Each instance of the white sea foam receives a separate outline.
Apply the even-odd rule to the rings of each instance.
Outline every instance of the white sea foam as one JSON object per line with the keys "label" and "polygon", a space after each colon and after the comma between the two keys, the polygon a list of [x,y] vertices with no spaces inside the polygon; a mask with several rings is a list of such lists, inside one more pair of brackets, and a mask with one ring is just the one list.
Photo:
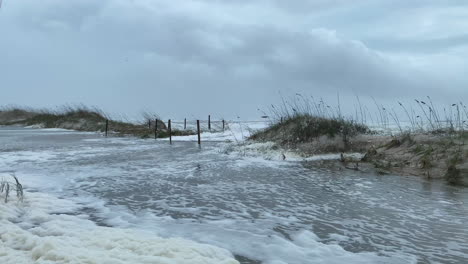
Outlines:
{"label": "white sea foam", "polygon": [[67,263],[72,264],[91,263],[165,263],[170,264],[174,263],[233,264],[238,263],[227,250],[178,238],[164,239],[157,236],[150,232],[141,232],[133,230],[97,226],[84,215],[74,215],[79,209],[78,205],[70,201],[39,193],[27,193],[24,203],[11,202],[7,204],[0,203],[0,263],[5,264],[52,263]]}
{"label": "white sea foam", "polygon": [[[228,154],[242,157],[247,161],[253,158],[263,159],[269,161],[290,161],[294,162],[301,161],[312,161],[335,160],[340,160],[341,156],[341,153],[327,154],[320,154],[308,156],[304,156],[294,151],[285,149],[279,147],[273,142],[243,142],[239,144],[230,143],[223,146],[224,150],[223,152]],[[361,159],[364,155],[361,153],[347,153],[343,156],[348,159]],[[271,165],[273,163],[267,162]]]}
{"label": "white sea foam", "polygon": [[[116,225],[144,229],[156,230],[163,236],[182,236],[201,242],[224,247],[237,254],[253,259],[261,261],[266,264],[300,264],[309,262],[314,263],[348,263],[352,264],[371,263],[417,263],[404,258],[393,257],[393,258],[379,256],[375,253],[353,253],[345,250],[337,244],[325,244],[312,232],[305,230],[301,230],[292,235],[290,239],[281,236],[272,232],[267,231],[279,222],[287,224],[298,220],[296,219],[265,214],[265,219],[251,224],[249,220],[217,220],[200,223],[188,220],[176,220],[169,218],[160,218],[149,213],[136,215],[126,214],[121,211],[110,221]],[[258,230],[258,224],[267,227],[264,231]]]}
{"label": "white sea foam", "polygon": [[[208,141],[241,142],[248,138],[253,132],[264,128],[268,126],[268,122],[258,121],[253,122],[227,122],[226,127],[224,131],[219,126],[210,131],[206,128],[203,129],[201,135],[201,142]],[[198,135],[191,135],[189,136],[179,136],[173,137],[173,140],[178,141],[198,141]],[[188,129],[195,131],[195,127],[188,127]],[[179,125],[179,129],[184,128]],[[168,140],[167,138],[161,140]]]}

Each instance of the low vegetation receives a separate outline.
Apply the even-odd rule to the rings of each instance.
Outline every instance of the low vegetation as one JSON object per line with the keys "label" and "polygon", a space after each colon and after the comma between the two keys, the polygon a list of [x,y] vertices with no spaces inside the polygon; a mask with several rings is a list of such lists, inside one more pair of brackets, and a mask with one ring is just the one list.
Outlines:
{"label": "low vegetation", "polygon": [[[384,107],[374,101],[378,111],[371,112],[366,106],[362,106],[358,98],[358,105],[354,115],[345,118],[341,111],[341,106],[332,107],[321,100],[317,101],[312,98],[306,98],[299,94],[295,98],[283,101],[282,105],[276,106],[272,105],[264,114],[272,119],[272,124],[267,128],[252,135],[252,140],[273,142],[283,148],[305,155],[344,152],[360,152],[366,154],[361,161],[372,165],[382,173],[399,173],[407,175],[417,175],[429,178],[446,178],[450,183],[468,185],[468,146],[466,142],[468,138],[468,111],[466,105],[461,102],[452,104],[448,107],[436,107],[429,97],[425,100],[415,100],[415,105],[407,106],[398,102],[399,114],[395,108]],[[371,129],[365,124],[372,124],[376,130]]]}
{"label": "low vegetation", "polygon": [[294,145],[300,143],[304,143],[311,142],[324,136],[332,139],[338,137],[342,140],[344,149],[343,151],[347,150],[350,146],[350,138],[359,134],[369,133],[370,131],[367,126],[342,119],[337,119],[318,117],[307,114],[299,114],[285,118],[281,121],[272,125],[265,130],[254,133],[250,138],[254,140],[269,141],[274,141],[284,145]]}
{"label": "low vegetation", "polygon": [[[102,111],[96,108],[90,108],[83,106],[78,106],[74,107],[66,106],[54,111],[50,110],[44,110],[20,108],[16,107],[4,108],[0,111],[0,125],[13,126],[27,126],[39,128],[57,128],[70,129],[79,131],[104,132],[107,124],[109,133],[120,136],[130,135],[145,138],[154,137],[155,133],[154,127],[156,124],[155,120],[158,119],[158,131],[157,136],[161,138],[169,136],[166,125],[163,121],[159,120],[156,115],[152,115],[151,123],[148,123],[148,113],[144,114],[145,118],[143,122],[139,123],[126,122],[112,119]],[[193,131],[182,131],[175,129],[171,131],[173,136],[182,135],[192,135]]]}
{"label": "low vegetation", "polygon": [[252,135],[250,139],[262,141],[272,141],[277,143],[284,147],[291,148],[298,148],[303,151],[315,154],[318,153],[352,151],[357,144],[353,144],[352,138],[356,136],[371,133],[370,129],[362,122],[352,118],[345,118],[341,113],[340,107],[333,108],[326,104],[323,100],[316,101],[312,98],[306,98],[299,94],[291,100],[282,100],[282,104],[277,106],[273,105],[263,114],[271,118],[272,124],[267,128]]}
{"label": "low vegetation", "polygon": [[458,135],[450,134],[442,134],[420,133],[418,134],[407,134],[394,136],[386,143],[377,144],[368,150],[363,160],[372,164],[383,173],[397,172],[401,174],[423,176],[429,178],[446,178],[451,184],[468,185],[468,146],[463,138]]}
{"label": "low vegetation", "polygon": [[0,175],[0,195],[1,195],[3,199],[2,200],[6,203],[8,202],[10,197],[11,197],[11,193],[15,193],[18,200],[18,201],[22,202],[24,197],[23,187],[22,186],[18,179],[13,173],[11,173],[4,175]]}

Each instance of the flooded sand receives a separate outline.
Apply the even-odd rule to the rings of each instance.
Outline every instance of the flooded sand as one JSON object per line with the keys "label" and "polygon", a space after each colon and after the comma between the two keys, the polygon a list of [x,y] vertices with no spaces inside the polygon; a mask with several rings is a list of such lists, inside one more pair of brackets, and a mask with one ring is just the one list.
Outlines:
{"label": "flooded sand", "polygon": [[224,143],[205,143],[200,149],[195,142],[175,142],[171,147],[168,142],[127,138],[104,138],[97,134],[49,130],[32,130],[12,128],[0,128],[0,167],[15,171],[28,190],[49,193],[77,204],[77,214],[83,214],[99,225],[154,233],[163,237],[179,237],[227,249],[242,263],[379,263],[465,263],[468,259],[468,189],[452,186],[440,181],[430,181],[414,177],[384,176],[319,166],[317,162],[274,161],[223,153]]}

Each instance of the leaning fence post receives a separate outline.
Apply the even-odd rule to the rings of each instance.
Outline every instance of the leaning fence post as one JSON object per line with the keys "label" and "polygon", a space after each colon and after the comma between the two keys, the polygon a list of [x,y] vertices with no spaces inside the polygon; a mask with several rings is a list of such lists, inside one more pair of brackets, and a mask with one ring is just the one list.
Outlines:
{"label": "leaning fence post", "polygon": [[158,130],[157,132],[158,123],[158,119],[155,119],[155,124],[154,135],[156,140],[157,138],[157,134]]}
{"label": "leaning fence post", "polygon": [[198,141],[198,145],[201,145],[201,141],[200,130],[200,120],[197,120],[197,129]]}
{"label": "leaning fence post", "polygon": [[106,120],[105,131],[105,135],[107,138],[108,134],[109,120],[107,119]]}
{"label": "leaning fence post", "polygon": [[169,139],[171,145],[172,143],[172,135],[171,131],[172,133],[171,128],[171,121],[169,118],[168,123],[168,127]]}
{"label": "leaning fence post", "polygon": [[209,114],[208,119],[208,129],[211,130],[211,117]]}

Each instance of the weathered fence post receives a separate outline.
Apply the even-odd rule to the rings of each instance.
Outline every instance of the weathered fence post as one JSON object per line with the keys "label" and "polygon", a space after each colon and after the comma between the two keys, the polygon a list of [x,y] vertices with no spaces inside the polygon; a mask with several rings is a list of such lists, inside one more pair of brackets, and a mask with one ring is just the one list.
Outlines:
{"label": "weathered fence post", "polygon": [[223,119],[222,121],[223,131],[225,131],[225,120]]}
{"label": "weathered fence post", "polygon": [[171,121],[169,118],[168,123],[168,127],[169,139],[171,145],[172,143],[172,132],[171,125]]}
{"label": "weathered fence post", "polygon": [[154,135],[156,140],[157,138],[157,134],[158,130],[157,132],[158,123],[158,119],[155,119],[155,124]]}
{"label": "weathered fence post", "polygon": [[211,117],[209,114],[208,119],[208,129],[211,130]]}
{"label": "weathered fence post", "polygon": [[201,134],[200,127],[200,120],[197,120],[197,129],[198,141],[198,145],[201,145],[201,139],[200,132]]}
{"label": "weathered fence post", "polygon": [[184,119],[184,130],[186,130],[186,123],[187,119],[185,117]]}
{"label": "weathered fence post", "polygon": [[105,137],[109,136],[108,135],[109,120],[107,119],[106,118],[105,132]]}

